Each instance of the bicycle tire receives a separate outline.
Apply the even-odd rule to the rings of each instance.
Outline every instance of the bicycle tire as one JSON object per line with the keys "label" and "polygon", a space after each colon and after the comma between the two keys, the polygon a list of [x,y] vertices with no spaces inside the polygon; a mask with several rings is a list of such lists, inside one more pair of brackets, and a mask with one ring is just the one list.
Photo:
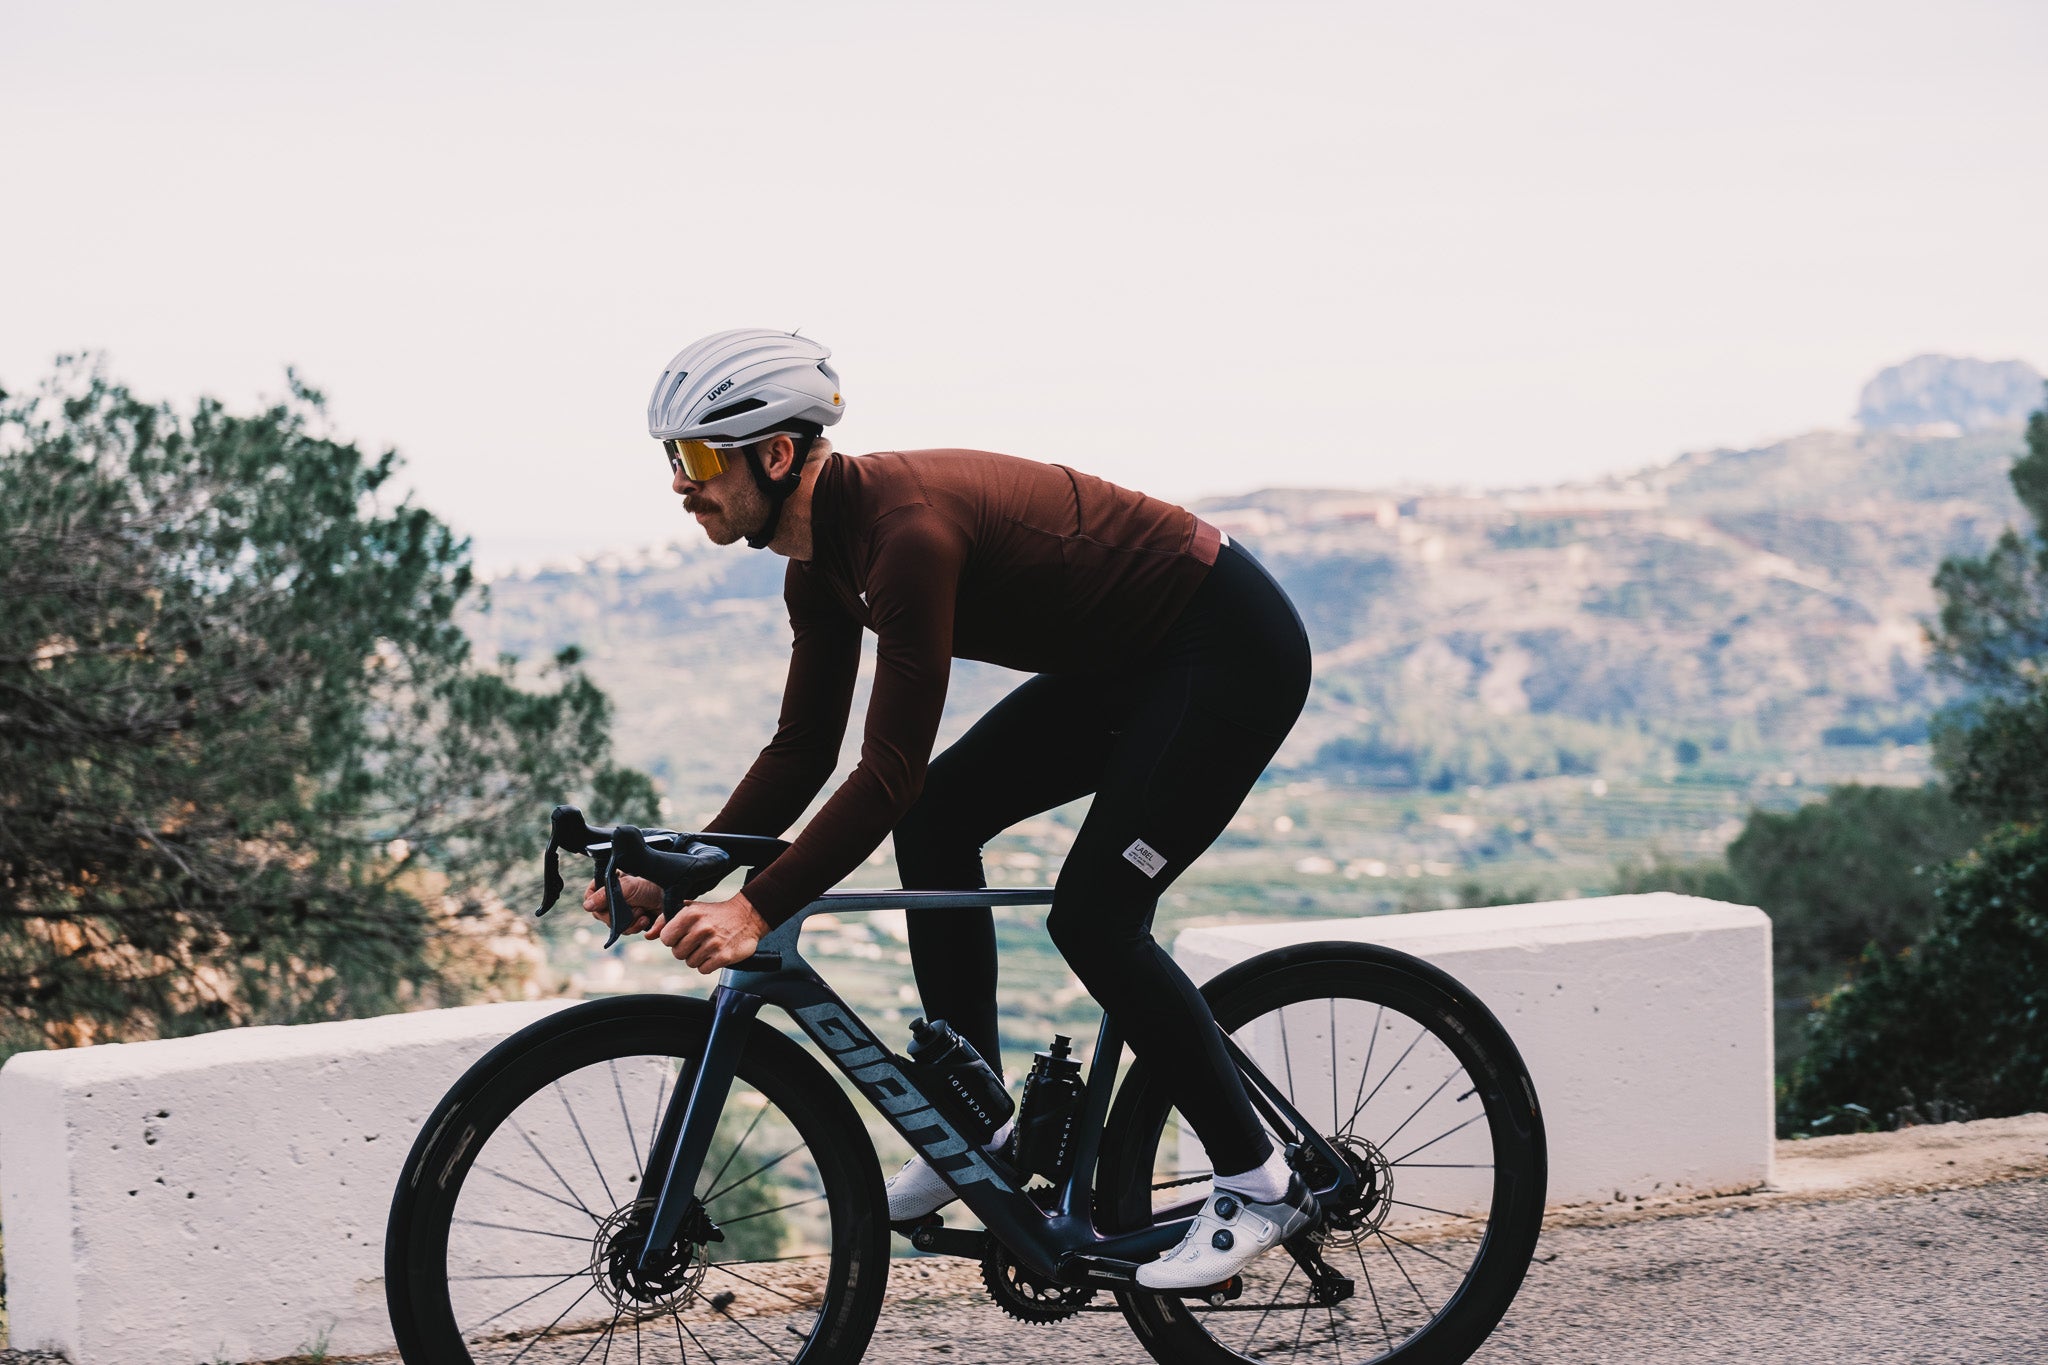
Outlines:
{"label": "bicycle tire", "polygon": [[[1120,1307],[1154,1359],[1179,1365],[1336,1358],[1404,1365],[1457,1365],[1477,1350],[1501,1319],[1520,1287],[1540,1235],[1547,1170],[1545,1136],[1533,1086],[1516,1048],[1492,1013],[1452,977],[1419,959],[1374,944],[1310,943],[1262,954],[1220,974],[1203,989],[1219,1022],[1313,1123],[1321,1124],[1322,1056],[1327,1047],[1331,1138],[1344,1138],[1355,1165],[1376,1170],[1385,1192],[1314,1236],[1329,1265],[1347,1274],[1354,1256],[1363,1280],[1341,1304],[1292,1308],[1312,1301],[1288,1251],[1275,1248],[1245,1270],[1250,1309],[1285,1268],[1266,1310],[1248,1318],[1246,1308],[1135,1292],[1119,1294]],[[1158,1197],[1154,1187],[1188,1186],[1171,1156],[1161,1162],[1173,1107],[1140,1061],[1126,1075],[1106,1127],[1097,1207],[1119,1231],[1147,1225],[1157,1197],[1186,1202],[1201,1192],[1183,1188]],[[1400,1103],[1373,1105],[1417,1051],[1438,1065],[1414,1072]],[[1365,1094],[1385,1045],[1406,1047]],[[1428,1088],[1445,1058],[1455,1066],[1412,1111],[1408,1099]],[[1310,1042],[1306,1066],[1288,1032],[1288,1019]],[[1485,1125],[1460,1107],[1475,1095],[1483,1105]],[[1278,1329],[1263,1348],[1258,1335],[1277,1313]],[[1363,1053],[1354,1092],[1346,1066]],[[1364,1099],[1341,1124],[1351,1091]],[[1487,1162],[1444,1159],[1486,1152]],[[1282,1065],[1270,1061],[1277,1032]],[[1401,1118],[1390,1149],[1386,1127]],[[1434,1129],[1458,1119],[1441,1137]],[[1461,1071],[1471,1090],[1454,1083]]]}
{"label": "bicycle tire", "polygon": [[[724,1231],[745,1242],[736,1224],[755,1220],[754,1234],[787,1238],[791,1218],[824,1219],[826,1231],[806,1243],[822,1250],[772,1259],[718,1259],[716,1242],[697,1244],[674,1278],[695,1281],[660,1298],[635,1298],[620,1280],[615,1242],[652,1201],[636,1198],[640,1164],[681,1062],[702,1054],[712,1014],[705,1000],[645,995],[606,999],[567,1008],[510,1036],[470,1067],[427,1119],[403,1167],[390,1211],[385,1250],[387,1305],[402,1357],[410,1365],[538,1364],[591,1358],[595,1343],[635,1349],[635,1358],[663,1358],[666,1348],[642,1355],[642,1326],[655,1321],[665,1341],[673,1318],[676,1353],[735,1361],[758,1357],[811,1365],[852,1365],[862,1357],[881,1310],[890,1263],[885,1194],[873,1146],[849,1100],[815,1060],[764,1022],[752,1021],[726,1114],[753,1112],[744,1136],[713,1149],[698,1190],[714,1206],[725,1190],[756,1182]],[[484,1288],[509,1296],[562,1267],[529,1275],[529,1246],[569,1261],[588,1254],[588,1265],[532,1296],[579,1297],[538,1333],[512,1317],[476,1321]],[[800,1144],[755,1174],[753,1155],[735,1162],[756,1136]],[[554,1119],[560,1161],[529,1130],[551,1114],[557,1098],[574,1131]],[[574,1166],[579,1145],[612,1207],[607,1215],[582,1166],[573,1182],[560,1167]],[[757,1212],[752,1205],[808,1190],[816,1193]],[[539,1210],[569,1232],[509,1224],[546,1221]],[[609,1305],[611,1324],[596,1329],[574,1312],[601,1318]],[[604,1090],[607,1079],[618,1095],[616,1128]],[[553,1309],[552,1301],[521,1310],[530,1317]],[[711,1352],[702,1338],[716,1333],[723,1344]],[[588,1236],[582,1252],[559,1244]]]}

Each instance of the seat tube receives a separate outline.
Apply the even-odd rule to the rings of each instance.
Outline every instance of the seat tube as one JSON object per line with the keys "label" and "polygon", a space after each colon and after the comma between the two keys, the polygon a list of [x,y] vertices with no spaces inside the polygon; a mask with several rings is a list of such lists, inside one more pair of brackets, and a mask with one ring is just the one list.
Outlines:
{"label": "seat tube", "polygon": [[698,1207],[694,1190],[725,1105],[747,1031],[763,1002],[762,997],[721,984],[712,994],[713,1017],[703,1054],[689,1069],[688,1084],[678,1084],[661,1123],[652,1164],[659,1163],[664,1149],[669,1153],[639,1265],[644,1269],[657,1248],[664,1251],[674,1243],[684,1222]]}
{"label": "seat tube", "polygon": [[1107,1116],[1123,1046],[1121,1031],[1105,1012],[1099,1027],[1081,1112],[1076,1118],[1074,1152],[1071,1168],[1058,1196],[1061,1216],[1071,1218],[1087,1216],[1093,1208],[1093,1185],[1102,1132]]}

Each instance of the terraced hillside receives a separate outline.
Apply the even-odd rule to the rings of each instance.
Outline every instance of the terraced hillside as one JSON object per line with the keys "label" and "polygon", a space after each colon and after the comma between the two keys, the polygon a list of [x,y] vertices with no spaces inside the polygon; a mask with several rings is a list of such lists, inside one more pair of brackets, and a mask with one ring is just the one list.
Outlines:
{"label": "terraced hillside", "polygon": [[[2017,513],[2003,477],[2019,443],[2011,431],[1939,436],[1906,432],[1818,432],[1759,449],[1711,451],[1593,485],[1458,495],[1419,491],[1263,491],[1202,504],[1202,512],[1253,546],[1296,597],[1317,651],[1317,683],[1307,714],[1235,827],[1162,906],[1163,922],[1272,913],[1372,913],[1519,892],[1546,894],[1603,887],[1619,859],[1714,850],[1734,834],[1752,804],[1791,804],[1837,780],[1917,782],[1926,776],[1925,721],[1940,696],[1925,670],[1920,620],[1933,606],[1927,581],[1944,553],[1983,544]],[[673,822],[685,826],[711,812],[771,730],[787,654],[778,559],[690,541],[664,550],[500,579],[475,630],[482,647],[537,658],[576,642],[619,704],[620,750],[664,781]],[[821,934],[820,946],[843,957],[872,1003],[908,1006],[900,945],[887,924]],[[1052,876],[1080,812],[1070,808],[1008,834],[990,849],[992,879],[1037,882]],[[1045,1021],[1081,1009],[1057,963],[1016,967],[1019,1045],[1040,1043]],[[562,963],[592,989],[685,985],[670,962],[620,957],[597,963],[565,943]],[[951,738],[1017,679],[992,666],[960,665],[941,739]],[[1039,941],[1029,912],[1013,913],[1020,953]],[[865,877],[894,876],[882,854]]]}

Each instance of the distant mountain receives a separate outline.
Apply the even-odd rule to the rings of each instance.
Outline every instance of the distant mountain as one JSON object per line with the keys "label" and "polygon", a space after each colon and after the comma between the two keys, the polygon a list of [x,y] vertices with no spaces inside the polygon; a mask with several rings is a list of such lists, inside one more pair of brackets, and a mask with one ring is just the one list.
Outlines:
{"label": "distant mountain", "polygon": [[2019,359],[1993,362],[1929,354],[1880,371],[1863,389],[1855,419],[1869,430],[1943,428],[1964,432],[2020,426],[2044,402],[2043,374]]}

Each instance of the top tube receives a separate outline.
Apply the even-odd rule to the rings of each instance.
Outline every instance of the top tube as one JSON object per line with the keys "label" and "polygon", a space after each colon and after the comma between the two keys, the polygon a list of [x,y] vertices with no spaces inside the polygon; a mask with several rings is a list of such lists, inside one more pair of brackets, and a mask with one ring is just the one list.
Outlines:
{"label": "top tube", "polygon": [[818,912],[861,911],[903,908],[953,909],[992,906],[1047,904],[1053,899],[1054,890],[1051,886],[970,890],[853,889],[829,891],[803,907],[791,920]]}

